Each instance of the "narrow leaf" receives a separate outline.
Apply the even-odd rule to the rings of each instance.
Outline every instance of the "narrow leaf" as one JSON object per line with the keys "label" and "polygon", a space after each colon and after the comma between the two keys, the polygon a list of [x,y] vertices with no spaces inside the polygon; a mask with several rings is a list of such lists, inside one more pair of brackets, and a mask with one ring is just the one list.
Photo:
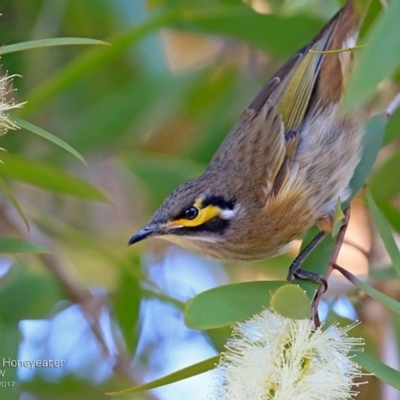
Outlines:
{"label": "narrow leaf", "polygon": [[109,43],[99,40],[94,39],[78,38],[51,38],[47,39],[43,39],[35,40],[24,42],[3,46],[0,51],[0,55],[9,54],[15,52],[36,49],[47,47],[50,47],[66,45],[109,45]]}
{"label": "narrow leaf", "polygon": [[396,313],[400,315],[400,303],[392,298],[382,293],[366,283],[354,276],[352,276],[351,281],[356,286],[370,296],[390,309]]}
{"label": "narrow leaf", "polygon": [[363,143],[364,145],[361,159],[350,182],[350,187],[352,191],[352,195],[350,199],[345,202],[345,207],[349,204],[351,199],[361,190],[369,175],[375,162],[380,149],[385,130],[386,120],[387,122],[386,116],[382,115],[377,115],[369,120],[365,127],[365,133],[363,139]]}
{"label": "narrow leaf", "polygon": [[44,247],[20,239],[5,237],[0,237],[0,253],[6,253],[10,254],[15,253],[42,253],[40,254],[46,253],[50,253],[49,250]]}
{"label": "narrow leaf", "polygon": [[[86,74],[90,74],[111,62],[128,48],[136,44],[144,37],[161,28],[170,27],[193,31],[199,31],[211,34],[228,34],[276,52],[285,57],[289,55],[313,36],[321,26],[322,22],[312,17],[287,17],[283,18],[275,15],[260,15],[253,11],[246,5],[231,7],[225,7],[215,6],[205,11],[204,7],[189,9],[175,7],[161,13],[156,13],[154,18],[149,19],[107,39],[113,45],[101,51],[90,51],[78,57],[32,91],[30,97],[36,100],[27,104],[21,111],[19,115],[26,115],[38,108],[47,100],[66,87],[76,82]],[[289,37],[286,33],[289,29],[297,33]],[[265,29],[266,25],[271,29]]]}
{"label": "narrow leaf", "polygon": [[384,145],[387,145],[400,136],[400,108],[398,108],[390,117],[386,126],[384,141]]}
{"label": "narrow leaf", "polygon": [[362,367],[369,372],[374,374],[378,378],[383,381],[397,389],[400,390],[400,371],[396,370],[376,359],[370,356],[364,352],[355,352],[355,361]]}
{"label": "narrow leaf", "polygon": [[395,176],[400,169],[400,150],[396,150],[395,152],[386,158],[377,170],[373,172],[369,184],[370,189],[378,203],[385,201],[390,201],[399,193],[400,189],[400,179],[391,179],[390,184],[389,185],[387,180],[389,176]]}
{"label": "narrow leaf", "polygon": [[94,186],[55,167],[27,159],[17,155],[8,153],[3,153],[2,158],[5,164],[0,164],[0,172],[5,176],[9,178],[15,179],[42,189],[51,191],[62,194],[66,194],[91,200],[100,201],[107,201],[107,197]]}
{"label": "narrow leaf", "polygon": [[393,267],[389,266],[384,268],[380,268],[369,271],[369,277],[374,281],[391,281],[395,279],[397,279],[397,275]]}
{"label": "narrow leaf", "polygon": [[[1,172],[0,175],[0,188],[9,200],[13,206],[24,222],[29,232],[30,226],[29,228],[29,223],[18,202],[14,196],[11,190],[7,184],[2,177]],[[2,165],[3,164],[0,164],[0,169]]]}
{"label": "narrow leaf", "polygon": [[379,207],[381,211],[385,216],[387,221],[389,221],[392,228],[396,230],[399,234],[400,230],[400,210],[394,205],[389,201],[385,201],[387,202],[379,202]]}
{"label": "narrow leaf", "polygon": [[366,38],[367,45],[360,50],[361,53],[359,61],[353,71],[345,94],[344,103],[346,110],[350,110],[366,102],[374,92],[376,87],[384,78],[389,77],[394,73],[400,62],[400,25],[398,19],[400,12],[400,1],[395,0],[388,3],[387,9],[379,15],[375,23]]}
{"label": "narrow leaf", "polygon": [[400,252],[394,239],[388,223],[382,213],[379,209],[372,196],[369,190],[366,195],[369,208],[384,244],[387,251],[393,263],[393,266],[397,274],[400,278]]}
{"label": "narrow leaf", "polygon": [[129,273],[124,272],[120,274],[118,287],[114,291],[112,298],[113,310],[116,319],[122,332],[129,354],[134,354],[137,344],[139,334],[135,328],[139,322],[140,308],[143,298],[143,294],[140,286],[141,282],[136,277]]}
{"label": "narrow leaf", "polygon": [[54,311],[55,305],[65,298],[65,293],[62,293],[61,285],[51,274],[41,274],[36,271],[31,271],[24,262],[18,263],[13,264],[12,268],[8,271],[7,278],[2,281],[0,296],[0,304],[7,305],[0,308],[0,321],[6,321],[10,323],[18,323],[22,320],[31,319],[41,319],[48,318]]}
{"label": "narrow leaf", "polygon": [[101,50],[103,51],[94,50],[88,51],[73,60],[51,77],[38,86],[30,93],[29,98],[36,100],[26,104],[26,106],[21,110],[19,115],[25,115],[32,112],[40,107],[46,101],[57,93],[77,82],[81,78],[87,74],[92,74],[99,69],[112,62],[128,48],[136,43],[146,35],[164,26],[177,17],[177,12],[166,12],[158,15],[154,18],[145,21],[141,24],[135,25],[128,30],[109,38],[109,42],[113,45]]}
{"label": "narrow leaf", "polygon": [[110,395],[121,395],[139,392],[152,389],[169,384],[203,373],[215,368],[219,360],[220,356],[218,355],[180,370],[148,383],[138,386],[115,392],[109,392],[105,394]]}
{"label": "narrow leaf", "polygon": [[46,139],[62,148],[72,154],[86,165],[87,164],[84,159],[79,152],[78,152],[71,146],[61,139],[55,136],[49,132],[35,125],[20,118],[13,116],[12,119],[18,126]]}

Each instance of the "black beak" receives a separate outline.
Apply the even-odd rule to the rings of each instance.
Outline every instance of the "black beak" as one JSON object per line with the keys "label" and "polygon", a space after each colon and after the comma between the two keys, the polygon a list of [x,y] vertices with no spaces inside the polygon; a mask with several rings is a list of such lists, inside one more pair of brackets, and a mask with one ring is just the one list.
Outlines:
{"label": "black beak", "polygon": [[131,245],[139,242],[147,238],[156,234],[160,234],[160,231],[158,226],[154,225],[148,225],[141,229],[131,237],[127,245]]}

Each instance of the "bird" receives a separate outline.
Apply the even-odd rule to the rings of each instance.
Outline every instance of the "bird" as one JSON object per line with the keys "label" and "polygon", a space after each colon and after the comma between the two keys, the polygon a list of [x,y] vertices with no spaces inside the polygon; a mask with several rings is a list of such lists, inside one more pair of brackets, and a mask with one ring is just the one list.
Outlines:
{"label": "bird", "polygon": [[134,234],[129,241],[129,246],[148,238],[161,238],[208,258],[224,261],[250,261],[266,259],[286,252],[291,243],[315,224],[320,231],[289,267],[287,280],[292,281],[296,278],[324,281],[319,275],[301,269],[301,263],[317,244],[332,230],[334,210],[338,202],[347,200],[351,194],[349,183],[361,158],[364,118],[361,110],[344,113],[341,106],[345,86],[351,70],[353,55],[365,9],[366,2],[359,0],[349,0],[310,42],[293,55],[264,85],[217,150],[204,174],[181,185],[168,196],[156,211],[148,224]]}

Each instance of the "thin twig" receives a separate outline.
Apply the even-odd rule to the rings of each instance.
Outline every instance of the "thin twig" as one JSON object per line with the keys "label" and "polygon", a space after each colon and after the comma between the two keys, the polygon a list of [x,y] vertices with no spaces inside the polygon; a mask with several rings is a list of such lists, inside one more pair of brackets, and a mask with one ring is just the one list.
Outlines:
{"label": "thin twig", "polygon": [[357,279],[357,277],[350,272],[344,268],[340,266],[336,263],[333,263],[332,267],[339,272],[350,282],[354,284],[356,283]]}

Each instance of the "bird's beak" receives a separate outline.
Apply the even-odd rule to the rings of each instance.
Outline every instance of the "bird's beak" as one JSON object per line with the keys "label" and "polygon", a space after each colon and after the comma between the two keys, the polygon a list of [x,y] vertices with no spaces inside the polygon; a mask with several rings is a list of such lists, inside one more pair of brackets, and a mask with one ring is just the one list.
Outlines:
{"label": "bird's beak", "polygon": [[127,245],[131,245],[141,241],[151,236],[163,234],[163,231],[159,225],[155,224],[149,224],[134,234],[130,239]]}

